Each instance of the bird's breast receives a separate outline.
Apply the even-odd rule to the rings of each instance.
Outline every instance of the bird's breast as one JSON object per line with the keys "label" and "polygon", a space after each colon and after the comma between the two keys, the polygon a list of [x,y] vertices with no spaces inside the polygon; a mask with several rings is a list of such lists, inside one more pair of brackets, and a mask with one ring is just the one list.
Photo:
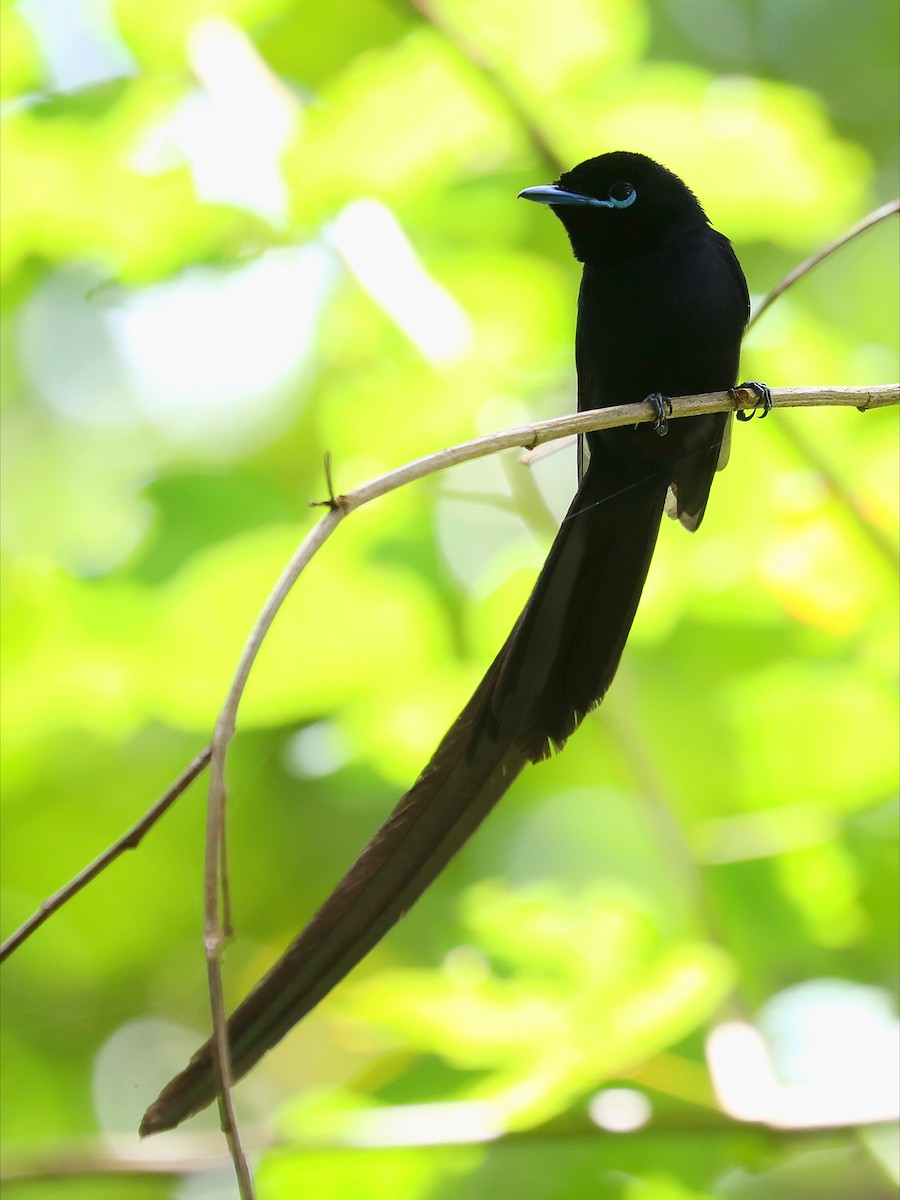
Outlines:
{"label": "bird's breast", "polygon": [[739,277],[712,238],[694,234],[643,257],[607,265],[586,264],[579,297],[576,352],[580,409],[638,402],[654,391],[667,395],[684,395],[730,387],[735,381],[740,343],[746,316],[746,302]]}

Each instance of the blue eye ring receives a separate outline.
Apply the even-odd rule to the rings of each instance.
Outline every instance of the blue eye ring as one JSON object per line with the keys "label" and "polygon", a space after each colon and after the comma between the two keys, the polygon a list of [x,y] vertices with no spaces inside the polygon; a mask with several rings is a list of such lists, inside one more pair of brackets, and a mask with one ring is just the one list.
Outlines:
{"label": "blue eye ring", "polygon": [[[609,193],[609,202],[612,207],[619,209],[627,208],[634,203],[637,197],[637,193],[633,186],[626,181],[619,181],[610,186]],[[619,195],[613,194],[618,191]]]}

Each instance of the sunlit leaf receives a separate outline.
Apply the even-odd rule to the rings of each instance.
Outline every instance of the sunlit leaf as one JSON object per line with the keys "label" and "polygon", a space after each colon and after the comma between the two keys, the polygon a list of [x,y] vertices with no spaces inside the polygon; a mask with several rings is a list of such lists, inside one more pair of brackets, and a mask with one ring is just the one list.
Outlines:
{"label": "sunlit leaf", "polygon": [[35,37],[21,13],[9,4],[4,4],[2,10],[2,36],[0,40],[0,99],[7,101],[38,90],[43,81],[43,66]]}

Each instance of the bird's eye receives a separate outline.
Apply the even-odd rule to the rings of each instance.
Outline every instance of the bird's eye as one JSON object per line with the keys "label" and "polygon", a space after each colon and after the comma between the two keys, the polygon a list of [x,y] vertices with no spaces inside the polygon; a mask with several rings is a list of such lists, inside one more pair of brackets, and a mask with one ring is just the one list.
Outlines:
{"label": "bird's eye", "polygon": [[633,186],[629,183],[625,181],[619,181],[610,186],[609,193],[609,198],[615,208],[624,208],[629,206],[634,203],[637,194]]}

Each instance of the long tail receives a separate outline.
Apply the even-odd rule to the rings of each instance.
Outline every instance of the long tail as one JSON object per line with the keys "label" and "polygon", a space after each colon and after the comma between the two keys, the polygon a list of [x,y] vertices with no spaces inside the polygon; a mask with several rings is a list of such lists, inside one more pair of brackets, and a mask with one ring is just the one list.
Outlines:
{"label": "long tail", "polygon": [[[553,745],[560,747],[587,712],[601,700],[613,677],[638,605],[659,528],[668,481],[608,474],[594,463],[581,483],[523,613],[471,700],[445,735],[430,762],[311,921],[228,1020],[233,1078],[241,1078],[363,958],[431,883],[485,817],[527,763],[546,757]],[[143,1136],[173,1127],[214,1100],[217,1088],[211,1042],[206,1042],[145,1113],[140,1132]]]}

